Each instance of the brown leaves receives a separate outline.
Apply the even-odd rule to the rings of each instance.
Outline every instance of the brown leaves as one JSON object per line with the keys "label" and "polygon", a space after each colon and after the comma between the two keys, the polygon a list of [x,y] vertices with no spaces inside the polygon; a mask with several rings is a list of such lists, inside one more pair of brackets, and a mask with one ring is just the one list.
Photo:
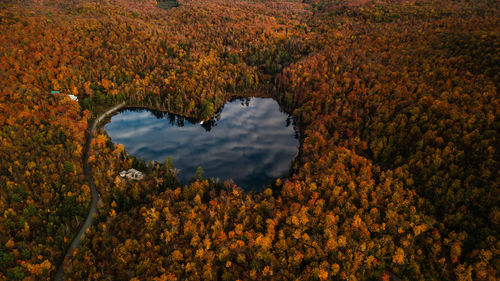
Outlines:
{"label": "brown leaves", "polygon": [[403,264],[405,259],[405,253],[403,249],[401,248],[397,248],[392,258],[392,262],[398,264]]}
{"label": "brown leaves", "polygon": [[109,90],[113,85],[114,84],[110,81],[106,79],[102,79],[101,81],[101,85],[105,88],[103,89]]}

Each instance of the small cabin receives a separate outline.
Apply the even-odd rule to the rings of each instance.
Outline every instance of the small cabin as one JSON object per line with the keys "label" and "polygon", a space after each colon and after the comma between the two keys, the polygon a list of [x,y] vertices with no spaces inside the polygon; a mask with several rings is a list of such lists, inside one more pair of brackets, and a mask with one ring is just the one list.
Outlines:
{"label": "small cabin", "polygon": [[[74,101],[78,101],[78,100],[77,96],[70,94],[68,94],[69,98]],[[61,92],[59,91],[52,90],[54,91],[51,91],[52,96],[53,95],[57,94],[61,94]]]}
{"label": "small cabin", "polygon": [[143,173],[139,171],[132,168],[126,171],[122,171],[118,174],[121,178],[125,178],[129,180],[140,180],[144,177]]}
{"label": "small cabin", "polygon": [[159,8],[168,9],[180,6],[177,0],[157,0],[157,5]]}

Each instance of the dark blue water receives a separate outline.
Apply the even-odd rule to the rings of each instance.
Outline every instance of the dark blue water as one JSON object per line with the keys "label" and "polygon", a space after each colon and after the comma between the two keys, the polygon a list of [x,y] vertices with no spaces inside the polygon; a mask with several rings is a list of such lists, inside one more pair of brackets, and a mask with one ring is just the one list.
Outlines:
{"label": "dark blue water", "polygon": [[282,111],[276,101],[266,98],[253,98],[249,99],[240,99],[227,103],[217,115],[215,119],[205,122],[201,125],[199,121],[187,119],[169,113],[141,109],[125,110],[112,117],[110,122],[104,127],[114,143],[122,143],[131,156],[162,162],[170,157],[174,166],[180,170],[178,177],[185,185],[195,174],[197,167],[201,166],[204,171],[204,177],[212,177],[223,181],[231,179],[239,186],[247,190],[253,189],[260,190],[274,179],[282,176],[288,172],[291,162],[297,153],[299,144],[296,131],[291,123],[291,117]]}

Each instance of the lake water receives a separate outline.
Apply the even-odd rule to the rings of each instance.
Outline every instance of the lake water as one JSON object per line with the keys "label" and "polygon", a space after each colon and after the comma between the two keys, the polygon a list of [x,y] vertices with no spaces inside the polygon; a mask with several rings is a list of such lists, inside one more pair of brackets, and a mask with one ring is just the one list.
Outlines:
{"label": "lake water", "polygon": [[232,179],[239,186],[247,190],[253,189],[260,190],[274,179],[285,175],[298,151],[299,142],[290,116],[282,111],[275,100],[267,98],[249,98],[235,100],[227,103],[217,114],[215,118],[201,124],[196,120],[183,118],[169,113],[142,109],[127,109],[112,117],[111,122],[106,125],[105,129],[113,142],[123,144],[129,154],[147,161],[152,159],[163,163],[169,156],[176,168],[180,169],[178,179],[186,185],[195,174],[197,167],[201,166],[204,171],[203,176],[225,180]]}

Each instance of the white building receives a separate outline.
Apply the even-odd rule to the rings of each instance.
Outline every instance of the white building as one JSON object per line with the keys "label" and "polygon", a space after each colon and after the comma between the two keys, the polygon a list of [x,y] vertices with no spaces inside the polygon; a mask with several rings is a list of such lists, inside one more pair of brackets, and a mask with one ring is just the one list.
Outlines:
{"label": "white building", "polygon": [[131,180],[140,180],[144,177],[143,173],[139,171],[132,168],[127,171],[121,171],[119,174],[120,177],[125,178]]}

